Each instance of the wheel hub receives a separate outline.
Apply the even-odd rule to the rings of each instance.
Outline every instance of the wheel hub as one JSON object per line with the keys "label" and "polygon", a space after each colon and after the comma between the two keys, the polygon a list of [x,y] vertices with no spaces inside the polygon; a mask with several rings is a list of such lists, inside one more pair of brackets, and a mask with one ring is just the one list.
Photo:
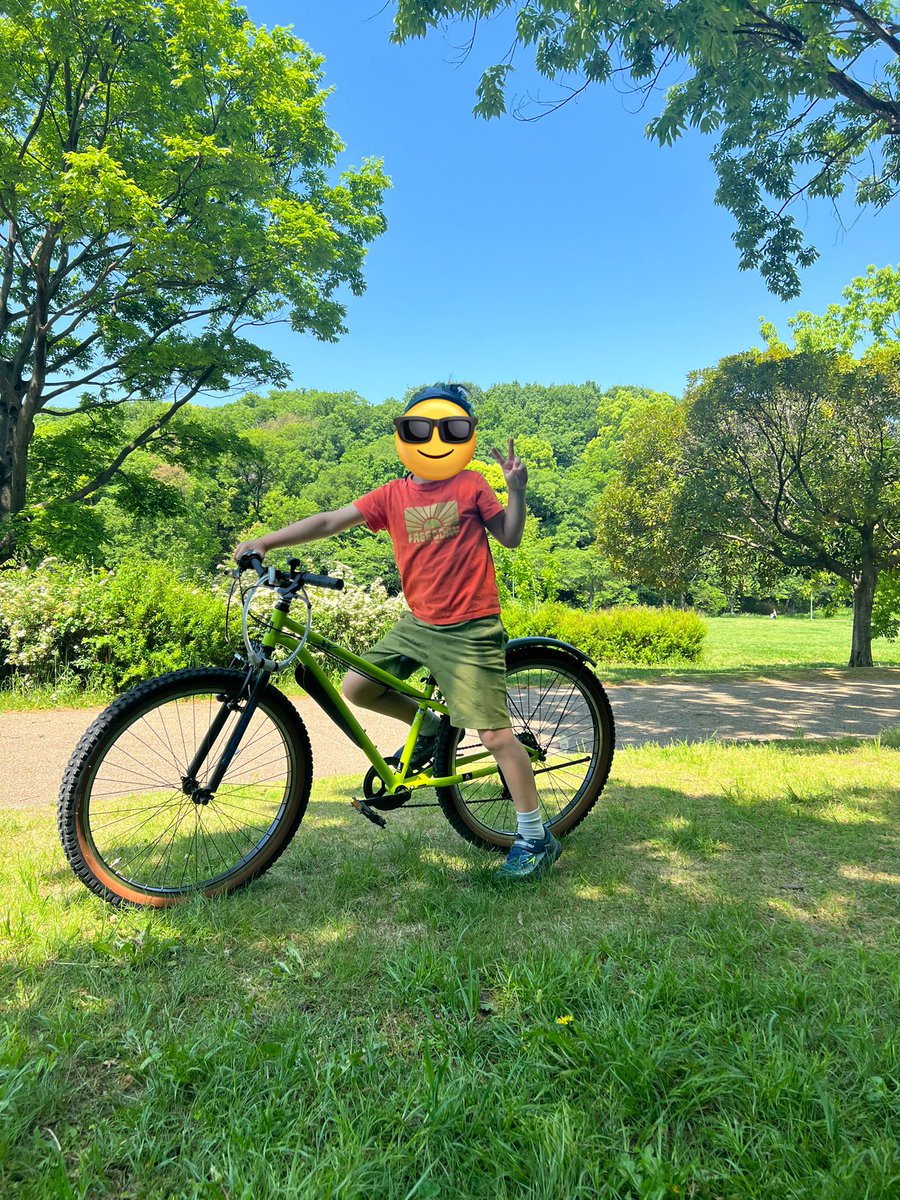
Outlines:
{"label": "wheel hub", "polygon": [[213,793],[208,789],[201,786],[197,780],[190,777],[182,777],[182,790],[183,794],[189,797],[196,806],[204,806],[209,804],[213,797]]}
{"label": "wheel hub", "polygon": [[546,751],[541,748],[533,734],[530,730],[524,730],[516,735],[518,740],[528,748],[537,751],[538,760],[542,762],[546,760]]}

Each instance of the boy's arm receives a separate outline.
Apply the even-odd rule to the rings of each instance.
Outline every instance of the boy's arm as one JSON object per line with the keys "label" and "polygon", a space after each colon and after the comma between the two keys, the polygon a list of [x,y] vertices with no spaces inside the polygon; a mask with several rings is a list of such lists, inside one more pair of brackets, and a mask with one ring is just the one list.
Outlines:
{"label": "boy's arm", "polygon": [[506,509],[485,521],[485,525],[496,541],[505,546],[508,545],[505,532],[505,527]]}
{"label": "boy's arm", "polygon": [[233,551],[236,561],[244,551],[257,548],[264,554],[273,549],[307,543],[341,532],[363,522],[364,518],[355,505],[349,505],[339,510],[315,514],[278,530],[247,542],[243,542]]}
{"label": "boy's arm", "polygon": [[356,505],[352,504],[341,509],[322,514],[326,518],[327,532],[325,536],[330,536],[363,523],[365,519]]}
{"label": "boy's arm", "polygon": [[338,510],[316,514],[263,537],[267,550],[309,542],[336,534],[363,522],[363,515],[353,504]]}
{"label": "boy's arm", "polygon": [[487,528],[498,542],[508,548],[517,548],[521,542],[524,530],[525,516],[524,489],[514,489],[510,488],[508,494],[508,505],[506,509],[489,520],[485,522]]}

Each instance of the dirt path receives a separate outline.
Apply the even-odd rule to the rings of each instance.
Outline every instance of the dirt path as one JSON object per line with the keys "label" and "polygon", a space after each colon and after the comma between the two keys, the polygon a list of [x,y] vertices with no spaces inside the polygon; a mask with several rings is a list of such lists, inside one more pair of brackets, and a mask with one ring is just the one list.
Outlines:
{"label": "dirt path", "polygon": [[[748,740],[794,737],[872,736],[885,729],[900,726],[900,670],[885,669],[862,672],[829,670],[762,679],[688,677],[608,687],[616,723],[618,746],[703,740],[710,738]],[[0,713],[0,807],[42,807],[55,804],[63,770],[74,746],[100,709],[62,709]],[[369,764],[364,755],[331,723],[311,700],[294,700],[311,734],[316,777],[366,772]],[[378,746],[392,750],[403,742],[406,727],[391,719],[367,712],[363,724]]]}

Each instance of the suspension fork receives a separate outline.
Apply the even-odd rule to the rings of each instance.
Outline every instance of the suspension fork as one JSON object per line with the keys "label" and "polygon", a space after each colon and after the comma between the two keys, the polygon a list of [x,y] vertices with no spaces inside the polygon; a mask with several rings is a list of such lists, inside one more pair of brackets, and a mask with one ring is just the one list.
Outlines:
{"label": "suspension fork", "polygon": [[239,692],[221,703],[220,709],[213,721],[182,781],[182,790],[197,803],[208,803],[216,791],[233,759],[243,736],[259,702],[259,695],[268,682],[268,672],[260,669],[237,723],[206,786],[201,789],[197,779],[197,773],[211,750],[231,713],[237,709],[241,699],[246,693],[251,675],[250,671]]}

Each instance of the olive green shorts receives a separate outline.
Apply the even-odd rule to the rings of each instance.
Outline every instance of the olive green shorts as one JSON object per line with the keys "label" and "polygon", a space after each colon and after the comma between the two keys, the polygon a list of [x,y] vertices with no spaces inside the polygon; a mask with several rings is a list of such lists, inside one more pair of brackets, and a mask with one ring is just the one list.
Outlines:
{"label": "olive green shorts", "polygon": [[511,728],[507,704],[505,648],[509,638],[499,615],[490,615],[450,625],[433,626],[422,621],[406,611],[394,627],[361,657],[401,679],[406,679],[423,664],[434,677],[447,705],[452,725],[457,728],[473,730]]}

